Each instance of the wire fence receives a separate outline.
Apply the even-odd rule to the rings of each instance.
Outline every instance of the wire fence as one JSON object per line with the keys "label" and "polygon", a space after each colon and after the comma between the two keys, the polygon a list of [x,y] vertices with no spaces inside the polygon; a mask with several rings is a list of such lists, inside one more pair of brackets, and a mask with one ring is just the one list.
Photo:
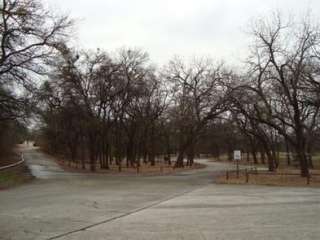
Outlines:
{"label": "wire fence", "polygon": [[[230,170],[226,170],[225,177],[227,181],[233,177],[235,177],[239,179],[244,176],[246,181],[244,182],[249,183],[251,176],[273,176],[282,177],[282,178],[291,176],[293,177],[297,177],[301,179],[303,179],[299,173],[279,172],[260,171],[259,172],[257,168],[253,168],[253,169]],[[305,176],[305,181],[307,185],[310,185],[311,181],[315,178],[320,176],[320,174],[314,173],[310,173],[306,178]]]}

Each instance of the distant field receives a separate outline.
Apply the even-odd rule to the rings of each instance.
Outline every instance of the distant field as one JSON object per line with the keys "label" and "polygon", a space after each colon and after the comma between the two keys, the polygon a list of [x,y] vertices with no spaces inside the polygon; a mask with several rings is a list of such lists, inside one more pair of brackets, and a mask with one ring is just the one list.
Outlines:
{"label": "distant field", "polygon": [[[285,152],[280,152],[279,155],[279,159],[280,165],[279,167],[280,169],[289,167],[288,166],[287,163],[287,156]],[[315,169],[320,169],[320,153],[317,153],[312,155],[312,159]],[[253,164],[253,159],[250,153],[249,162],[247,160],[247,154],[245,153],[243,154],[242,155],[242,159],[240,162],[240,164],[249,164],[247,163]],[[218,160],[218,158],[210,157],[213,161],[222,161],[224,162],[229,161],[228,158],[229,157],[225,154],[223,155],[221,155]],[[293,158],[291,158],[291,166],[295,166],[295,162],[293,160]],[[261,165],[261,160],[259,154],[258,155],[258,160],[259,164],[257,165]]]}
{"label": "distant field", "polygon": [[270,172],[262,171],[255,173],[250,171],[247,176],[245,171],[240,171],[239,178],[235,171],[228,173],[228,178],[227,175],[218,177],[216,180],[216,183],[229,184],[248,184],[259,185],[282,186],[299,186],[304,187],[308,186],[315,187],[320,187],[320,170],[310,170],[311,177],[309,179],[301,177],[298,169],[293,170],[288,169],[278,170],[274,172]]}
{"label": "distant field", "polygon": [[[248,179],[244,171],[241,171],[239,178],[236,176],[235,172],[230,172],[227,180],[226,176],[221,176],[217,179],[216,183],[229,184],[249,184],[260,185],[283,186],[305,186],[320,187],[320,155],[319,153],[312,156],[313,163],[314,169],[310,171],[311,177],[309,185],[307,183],[307,178],[300,178],[300,171],[293,159],[291,157],[291,164],[289,167],[287,164],[287,157],[286,153],[282,152],[279,155],[279,160],[280,164],[278,169],[273,173],[263,171],[256,174],[249,174]],[[240,165],[253,165],[253,159],[250,154],[249,163],[247,160],[247,155],[243,153]],[[220,161],[227,162],[228,160],[228,155],[224,155],[219,158],[212,158],[213,161]],[[259,164],[255,166],[267,166],[260,163],[260,157],[258,154],[258,158]]]}

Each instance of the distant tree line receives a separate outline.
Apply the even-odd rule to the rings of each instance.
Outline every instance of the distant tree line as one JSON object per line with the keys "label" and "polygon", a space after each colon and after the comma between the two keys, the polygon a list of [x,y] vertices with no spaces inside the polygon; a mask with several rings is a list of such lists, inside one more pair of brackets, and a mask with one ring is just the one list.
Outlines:
{"label": "distant tree line", "polygon": [[[277,169],[280,163],[280,153],[285,151],[288,165],[298,164],[304,177],[309,176],[309,169],[313,167],[312,155],[318,150],[319,132],[320,80],[319,76],[320,30],[308,15],[299,22],[287,21],[277,13],[263,19],[257,19],[252,25],[252,43],[247,61],[240,72],[206,58],[200,58],[189,61],[176,57],[161,68],[154,67],[145,51],[137,49],[122,49],[112,55],[101,49],[94,51],[74,49],[68,41],[73,22],[67,17],[54,15],[45,10],[38,0],[4,0],[1,7],[2,19],[0,24],[1,38],[0,81],[0,126],[12,126],[12,122],[21,124],[32,115],[40,119],[40,131],[38,139],[44,149],[52,153],[64,155],[70,162],[76,162],[84,168],[88,165],[93,172],[97,167],[107,169],[112,165],[135,167],[145,164],[155,165],[160,158],[171,164],[172,154],[176,155],[173,163],[175,167],[191,166],[197,154],[209,154],[218,158],[226,154],[231,161],[234,148],[247,153],[247,158],[255,163],[267,164],[270,171]],[[0,138],[6,138],[1,131]]]}

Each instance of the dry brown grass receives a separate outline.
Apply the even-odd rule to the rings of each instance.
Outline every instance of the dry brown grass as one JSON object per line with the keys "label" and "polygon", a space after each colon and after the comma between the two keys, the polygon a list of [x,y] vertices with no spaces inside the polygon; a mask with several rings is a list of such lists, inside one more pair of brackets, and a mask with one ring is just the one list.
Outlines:
{"label": "dry brown grass", "polygon": [[[118,175],[116,174],[133,175],[164,175],[173,174],[177,172],[186,171],[197,169],[205,168],[205,165],[197,163],[190,167],[178,168],[174,168],[174,161],[171,166],[166,164],[158,163],[154,166],[152,166],[149,164],[141,164],[140,168],[135,167],[131,167],[127,168],[126,166],[122,166],[120,172],[118,166],[114,164],[110,165],[110,169],[102,169],[98,167],[94,173],[103,174]],[[57,163],[65,170],[70,172],[91,173],[89,164],[86,164],[86,169],[81,168],[80,164],[70,163],[62,160],[58,160]]]}
{"label": "dry brown grass", "polygon": [[[0,190],[1,190],[17,186],[29,181],[33,179],[26,165],[25,164],[21,164],[10,168],[1,170],[0,173]],[[12,164],[20,161],[20,157],[17,155],[13,155],[13,157],[7,159],[12,159],[6,163]]]}
{"label": "dry brown grass", "polygon": [[[249,157],[249,162],[246,153],[244,153],[240,162],[239,160],[239,165],[244,165],[248,166],[248,165],[252,166],[261,167],[267,167],[267,164],[260,164],[261,160],[258,153],[257,159],[258,158],[259,163],[255,165],[253,163],[253,159],[251,155]],[[280,158],[279,164],[280,162],[279,168],[282,169],[286,169],[288,168],[287,161],[286,153],[282,152],[281,152],[279,156]],[[320,169],[320,153],[317,153],[312,156],[314,167],[316,169]],[[221,155],[219,159],[213,157],[209,159],[214,162],[223,162],[234,163],[234,161],[229,161],[227,155]],[[294,164],[293,160],[291,160],[292,162],[292,166],[293,168]]]}
{"label": "dry brown grass", "polygon": [[246,184],[259,185],[282,186],[292,186],[296,187],[297,186],[304,187],[308,186],[313,187],[320,187],[320,170],[315,170],[311,171],[310,183],[308,184],[307,178],[302,178],[299,174],[299,170],[293,169],[281,169],[274,173],[264,172],[259,172],[258,174],[250,173],[247,184],[247,178],[245,172],[241,171],[238,179],[235,172],[229,173],[229,177],[227,181],[226,175],[218,177],[216,181],[217,183],[226,184]]}
{"label": "dry brown grass", "polygon": [[29,181],[32,179],[33,179],[30,175],[26,175],[20,172],[16,171],[8,171],[4,172],[0,172],[0,190],[1,190],[17,186]]}

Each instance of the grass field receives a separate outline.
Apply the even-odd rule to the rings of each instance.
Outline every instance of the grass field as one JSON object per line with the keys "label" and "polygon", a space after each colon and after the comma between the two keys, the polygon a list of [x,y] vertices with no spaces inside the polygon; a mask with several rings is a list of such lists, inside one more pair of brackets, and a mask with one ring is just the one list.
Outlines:
{"label": "grass field", "polygon": [[[243,171],[240,172],[240,176],[238,178],[235,172],[228,172],[228,180],[226,176],[220,176],[216,181],[217,183],[228,184],[249,184],[260,185],[283,186],[305,186],[320,187],[320,153],[314,154],[312,157],[314,168],[310,170],[311,177],[308,183],[307,178],[302,178],[300,175],[300,171],[299,167],[296,162],[291,159],[291,163],[288,167],[287,160],[287,154],[282,152],[279,155],[279,166],[277,170],[273,173],[264,171],[260,171],[256,174],[250,173],[246,176],[245,172]],[[238,163],[242,166],[248,166],[248,170],[249,169],[254,166],[257,167],[267,167],[267,164],[263,165],[261,162],[259,154],[258,153],[258,158],[259,164],[254,165],[252,156],[250,154],[248,162],[247,153],[242,154],[242,160]],[[212,161],[230,162],[227,155],[223,155],[219,159],[215,158],[212,158]],[[236,168],[232,168],[228,170],[233,170]]]}
{"label": "grass field", "polygon": [[253,174],[253,173],[246,175],[242,170],[238,178],[236,172],[228,173],[228,178],[225,176],[220,176],[216,181],[217,183],[226,184],[248,184],[259,185],[282,186],[299,186],[304,187],[308,186],[315,187],[320,187],[320,170],[311,170],[311,176],[309,180],[307,178],[303,178],[299,175],[299,171],[285,170],[279,170],[273,173],[268,172],[258,172],[258,174]]}
{"label": "grass field", "polygon": [[[279,155],[279,169],[295,168],[295,163],[293,160],[293,158],[291,158],[291,164],[292,165],[288,166],[287,161],[287,154],[284,152],[280,152]],[[242,153],[242,159],[239,163],[242,165],[253,165],[253,159],[250,153],[248,162],[247,154],[246,153]],[[320,169],[320,153],[316,153],[312,155],[312,159],[313,163],[315,169]],[[222,155],[218,158],[212,158],[211,157],[212,161],[216,161],[229,162],[228,157],[227,155]],[[258,155],[258,162],[257,166],[267,166],[261,164],[260,154],[256,154]]]}

